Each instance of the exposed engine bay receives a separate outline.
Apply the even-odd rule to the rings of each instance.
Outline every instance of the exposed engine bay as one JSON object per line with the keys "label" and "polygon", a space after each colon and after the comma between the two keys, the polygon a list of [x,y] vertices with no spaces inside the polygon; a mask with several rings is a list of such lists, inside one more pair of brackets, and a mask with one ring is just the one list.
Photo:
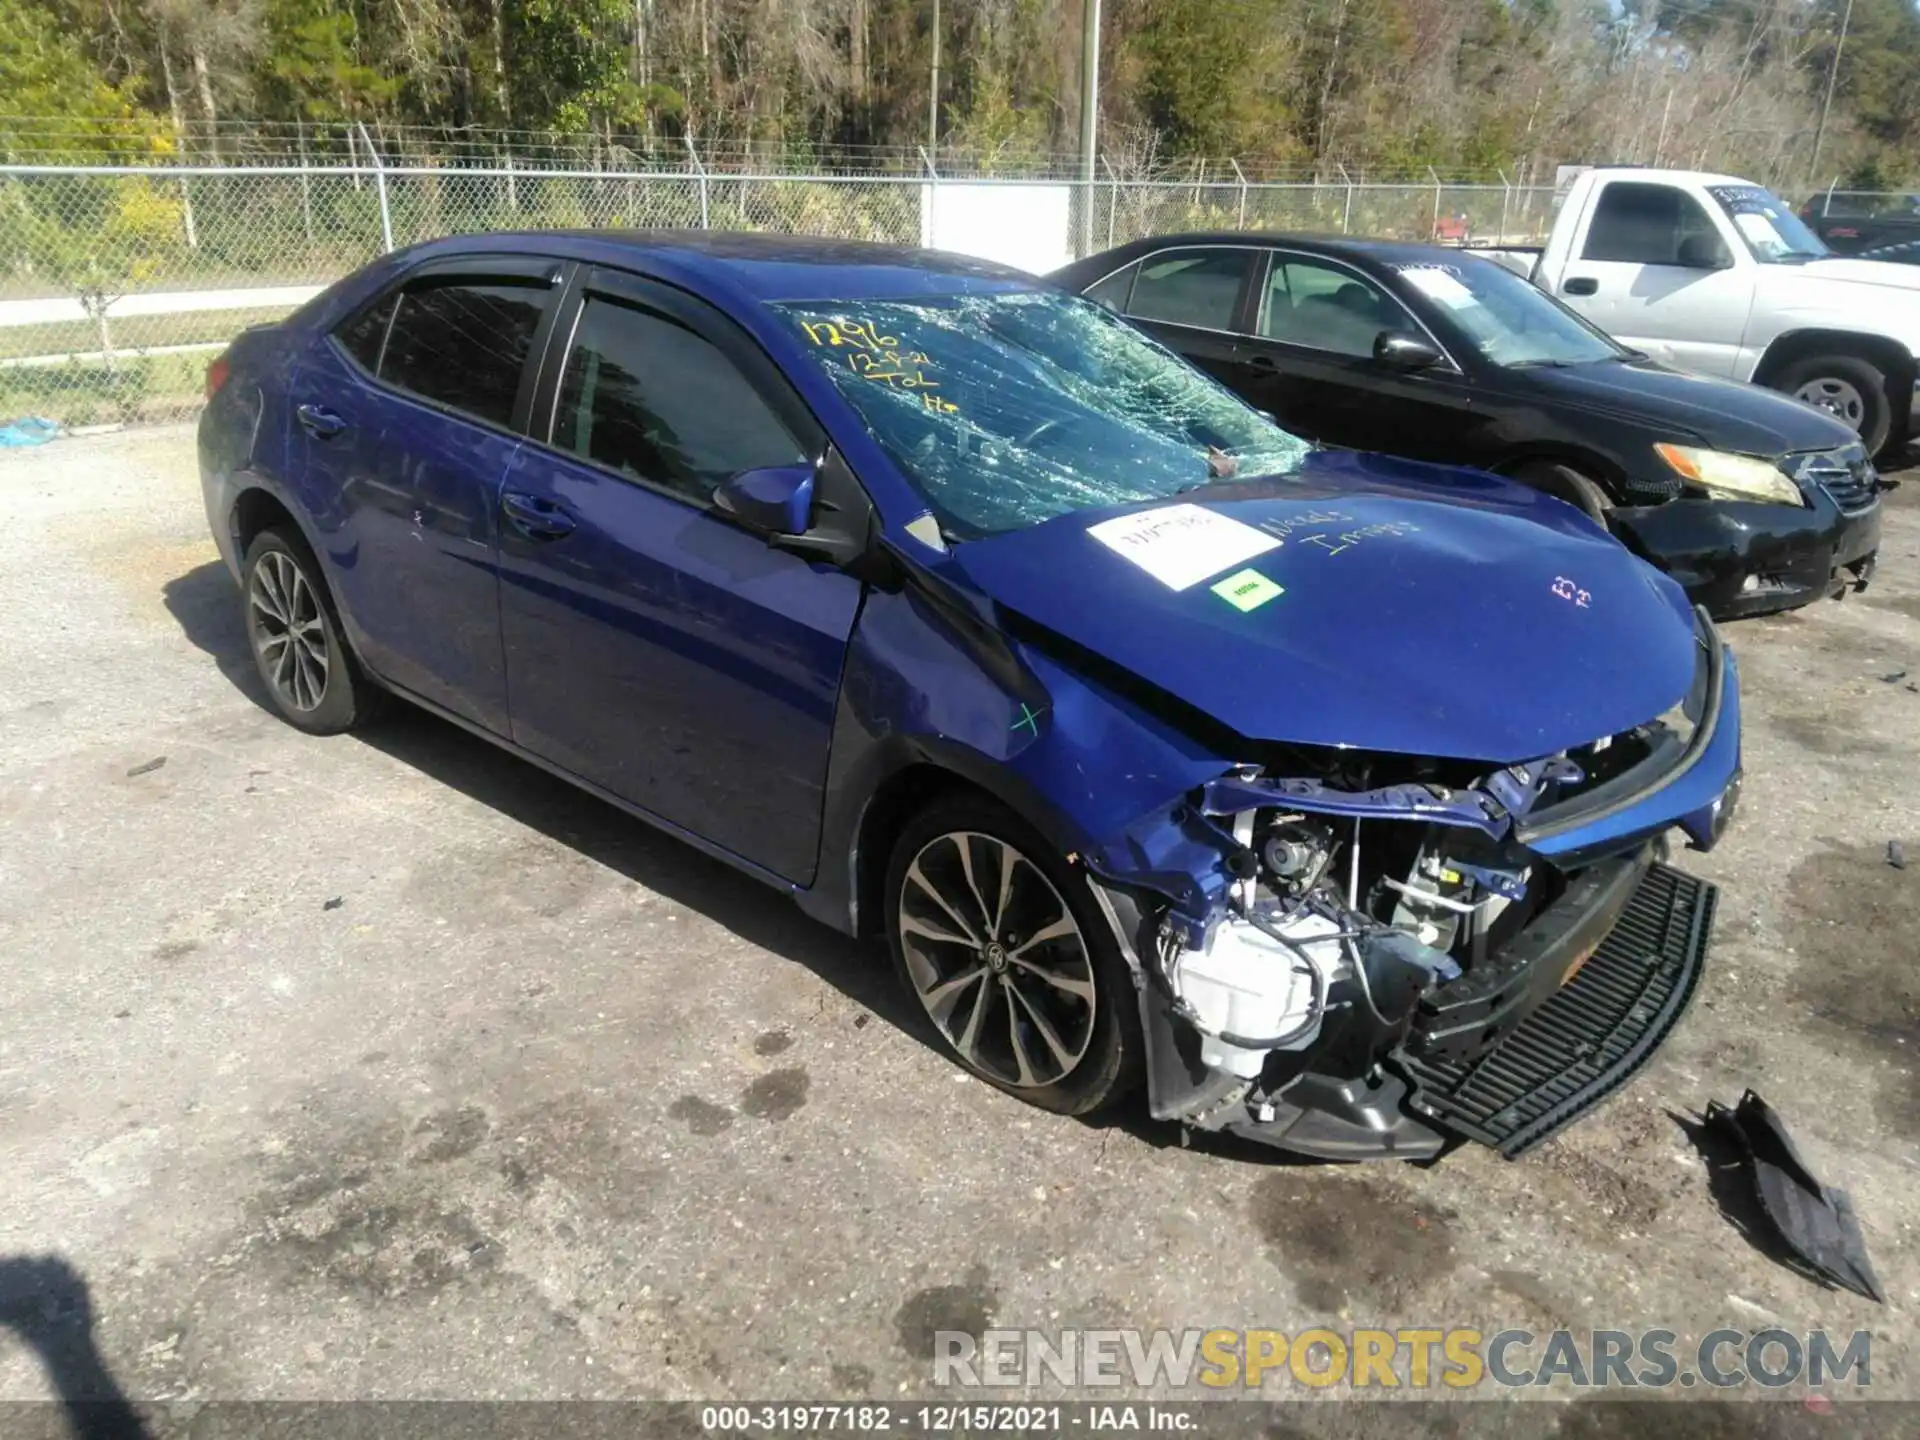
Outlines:
{"label": "exposed engine bay", "polygon": [[[1142,920],[1137,958],[1145,974],[1144,1017],[1163,1043],[1152,1064],[1155,1114],[1197,1129],[1231,1131],[1305,1152],[1345,1158],[1434,1155],[1464,1132],[1517,1153],[1587,1107],[1569,1100],[1553,1125],[1510,1105],[1481,1130],[1449,1124],[1449,1097],[1422,1092],[1467,1076],[1563,990],[1602,947],[1656,870],[1664,842],[1629,836],[1607,853],[1564,866],[1523,844],[1525,819],[1593,805],[1646,769],[1670,767],[1693,727],[1679,714],[1581,750],[1472,779],[1441,763],[1347,758],[1320,779],[1272,779],[1248,766],[1205,787],[1186,824],[1210,829],[1224,857],[1225,894],[1203,923],[1177,904]],[[1652,987],[1611,975],[1599,982],[1601,1009],[1638,983],[1637,1016],[1650,1022],[1647,1052],[1683,1009],[1703,954],[1712,887],[1703,887],[1685,967],[1640,945],[1629,961],[1665,967],[1670,983]],[[1560,1018],[1546,1048],[1564,1048],[1564,1074],[1604,1048],[1582,1031],[1606,1020]],[[1552,1072],[1537,1035],[1520,1046]]]}
{"label": "exposed engine bay", "polygon": [[[1502,917],[1525,903],[1532,866],[1461,840],[1473,834],[1441,826],[1376,826],[1363,844],[1362,821],[1341,822],[1300,812],[1248,811],[1236,817],[1236,839],[1258,860],[1256,873],[1234,882],[1228,916],[1196,950],[1176,933],[1165,933],[1156,960],[1178,1014],[1201,1034],[1205,1062],[1248,1079],[1277,1079],[1299,1064],[1279,1058],[1267,1075],[1269,1051],[1299,1058],[1321,1038],[1332,1006],[1359,1006],[1383,1035],[1403,1031],[1421,994],[1461,976],[1464,968],[1453,952],[1485,955]],[[1410,857],[1404,841],[1419,837]],[[1456,852],[1473,849],[1472,862]]]}

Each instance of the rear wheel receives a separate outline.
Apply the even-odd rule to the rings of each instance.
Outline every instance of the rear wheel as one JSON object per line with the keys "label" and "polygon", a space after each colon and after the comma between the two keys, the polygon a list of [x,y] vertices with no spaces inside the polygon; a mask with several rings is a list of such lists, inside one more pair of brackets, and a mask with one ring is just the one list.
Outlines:
{"label": "rear wheel", "polygon": [[1535,461],[1517,467],[1513,473],[1515,477],[1582,510],[1600,526],[1606,527],[1613,502],[1604,489],[1593,479],[1570,466],[1559,462]]}
{"label": "rear wheel", "polygon": [[277,711],[291,724],[316,735],[346,731],[372,717],[380,695],[348,649],[317,561],[298,532],[276,527],[262,531],[248,547],[242,569],[242,599],[249,642],[259,674]]}
{"label": "rear wheel", "polygon": [[894,847],[888,871],[885,920],[897,972],[950,1051],[967,1067],[997,1087],[1040,1107],[1066,1114],[1088,1114],[1125,1093],[1137,1074],[1141,1046],[1131,973],[1082,875],[1073,870],[1027,825],[999,804],[970,796],[937,801],[905,827]]}
{"label": "rear wheel", "polygon": [[1827,411],[1857,431],[1870,454],[1877,454],[1886,444],[1892,427],[1892,408],[1885,374],[1867,360],[1851,355],[1815,356],[1789,364],[1771,380],[1771,387]]}

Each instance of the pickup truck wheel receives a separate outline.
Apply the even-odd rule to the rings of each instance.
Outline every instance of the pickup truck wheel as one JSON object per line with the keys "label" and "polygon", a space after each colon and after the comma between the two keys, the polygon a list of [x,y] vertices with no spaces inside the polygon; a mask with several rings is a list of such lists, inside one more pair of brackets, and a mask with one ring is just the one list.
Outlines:
{"label": "pickup truck wheel", "polygon": [[1130,1090],[1140,1065],[1137,996],[1130,969],[1083,876],[1012,812],[984,798],[968,795],[936,801],[907,824],[893,847],[886,885],[886,927],[896,970],[950,1052],[982,1078],[1021,1099],[1057,1113],[1083,1116]]}
{"label": "pickup truck wheel", "polygon": [[1608,526],[1608,515],[1613,507],[1613,501],[1596,481],[1567,465],[1556,462],[1535,461],[1519,466],[1512,473],[1515,478],[1582,510],[1604,529]]}
{"label": "pickup truck wheel", "polygon": [[1892,423],[1892,409],[1885,375],[1867,360],[1847,355],[1816,356],[1792,363],[1772,378],[1772,387],[1834,415],[1857,431],[1870,454],[1877,454],[1887,443]]}

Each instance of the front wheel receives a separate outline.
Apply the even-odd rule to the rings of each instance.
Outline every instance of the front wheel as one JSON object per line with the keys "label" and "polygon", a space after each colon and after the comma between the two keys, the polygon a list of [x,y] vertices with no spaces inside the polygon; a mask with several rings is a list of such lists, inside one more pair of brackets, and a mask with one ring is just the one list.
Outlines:
{"label": "front wheel", "polygon": [[1580,509],[1604,529],[1608,527],[1608,515],[1614,505],[1605,490],[1592,478],[1563,463],[1547,461],[1534,461],[1521,465],[1512,472],[1515,478]]}
{"label": "front wheel", "polygon": [[1876,455],[1886,445],[1892,427],[1892,408],[1885,375],[1869,362],[1853,355],[1816,356],[1787,365],[1771,382],[1772,387],[1834,415],[1858,432],[1870,455]]}
{"label": "front wheel", "polygon": [[379,695],[347,647],[318,563],[298,533],[272,527],[260,533],[248,547],[242,567],[242,598],[247,632],[256,667],[277,712],[292,725],[315,734],[337,734],[364,722],[377,708]]}
{"label": "front wheel", "polygon": [[886,887],[886,924],[896,969],[949,1050],[969,1069],[1003,1090],[1045,1109],[1074,1115],[1090,1113],[1125,1093],[1138,1073],[1140,1048],[1136,993],[1130,970],[1083,877],[1016,816],[985,798],[958,797],[936,802],[904,828],[892,851]]}

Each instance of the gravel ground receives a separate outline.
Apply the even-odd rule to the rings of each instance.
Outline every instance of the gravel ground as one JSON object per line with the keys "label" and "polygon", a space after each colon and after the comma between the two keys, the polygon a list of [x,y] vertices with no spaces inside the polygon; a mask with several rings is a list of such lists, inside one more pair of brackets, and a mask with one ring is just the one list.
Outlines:
{"label": "gravel ground", "polygon": [[[1728,631],[1745,667],[1747,785],[1738,824],[1719,851],[1679,862],[1723,886],[1716,951],[1699,1002],[1652,1068],[1614,1104],[1519,1163],[1469,1147],[1432,1168],[1291,1165],[1265,1152],[1195,1146],[1137,1117],[1094,1126],[1041,1114],[964,1077],[921,1037],[880,958],[807,921],[784,900],[447,725],[409,711],[362,738],[308,739],[265,713],[246,658],[234,590],[207,537],[187,429],[72,440],[0,460],[0,1141],[0,1399],[40,1398],[89,1317],[105,1369],[137,1399],[896,1397],[929,1392],[931,1331],[988,1327],[1279,1327],[1407,1324],[1624,1328],[1872,1330],[1874,1394],[1918,1398],[1911,1315],[1920,1300],[1920,1085],[1913,1054],[1920,994],[1920,482],[1890,497],[1880,579],[1866,595]],[[1852,1192],[1890,1301],[1885,1308],[1816,1287],[1766,1257],[1728,1223],[1680,1118],[1752,1085],[1782,1109],[1818,1172]]]}

